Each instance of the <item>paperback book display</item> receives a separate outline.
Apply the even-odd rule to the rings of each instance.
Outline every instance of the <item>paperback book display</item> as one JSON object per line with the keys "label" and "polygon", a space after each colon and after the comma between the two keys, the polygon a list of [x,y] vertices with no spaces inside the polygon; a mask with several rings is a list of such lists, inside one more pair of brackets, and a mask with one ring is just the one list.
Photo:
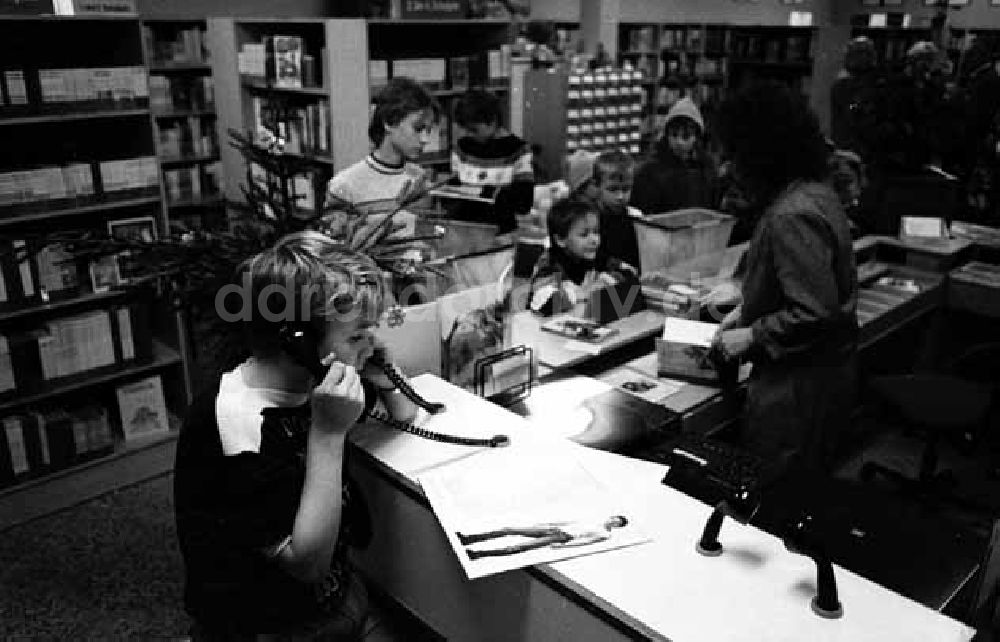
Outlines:
{"label": "paperback book display", "polygon": [[130,384],[118,387],[116,393],[124,438],[127,443],[149,435],[164,433],[169,430],[169,421],[160,376],[156,375]]}

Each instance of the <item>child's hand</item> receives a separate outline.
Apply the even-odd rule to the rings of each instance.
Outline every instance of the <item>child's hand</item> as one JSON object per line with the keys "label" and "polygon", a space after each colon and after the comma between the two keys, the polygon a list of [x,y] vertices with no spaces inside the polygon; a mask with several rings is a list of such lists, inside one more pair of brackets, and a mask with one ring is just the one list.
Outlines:
{"label": "child's hand", "polygon": [[534,292],[530,304],[531,309],[538,313],[542,308],[557,291],[557,287],[553,285],[549,284],[543,286]]}
{"label": "child's hand", "polygon": [[346,433],[347,429],[360,418],[364,407],[364,395],[359,375],[354,368],[335,361],[324,378],[314,390],[311,398],[312,412],[312,430],[322,434],[333,435]]}
{"label": "child's hand", "polygon": [[601,272],[598,277],[601,284],[608,286],[612,286],[617,284],[618,280],[614,276],[609,273],[605,272]]}

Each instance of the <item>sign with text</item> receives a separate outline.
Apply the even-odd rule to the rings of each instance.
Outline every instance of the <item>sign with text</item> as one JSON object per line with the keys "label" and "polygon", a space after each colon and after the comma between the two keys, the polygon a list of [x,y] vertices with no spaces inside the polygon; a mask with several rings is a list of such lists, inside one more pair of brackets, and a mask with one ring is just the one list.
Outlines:
{"label": "sign with text", "polygon": [[467,0],[401,0],[401,18],[465,18],[467,14]]}

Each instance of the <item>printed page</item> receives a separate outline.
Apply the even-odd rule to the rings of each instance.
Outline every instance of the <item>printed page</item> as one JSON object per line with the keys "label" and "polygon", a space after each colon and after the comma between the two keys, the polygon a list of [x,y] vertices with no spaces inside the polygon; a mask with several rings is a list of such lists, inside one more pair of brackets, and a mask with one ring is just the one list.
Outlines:
{"label": "printed page", "polygon": [[474,579],[518,568],[605,551],[649,541],[635,514],[619,496],[589,473],[580,463],[571,444],[533,441],[497,450],[486,451],[427,472],[419,477],[422,488],[468,577]]}

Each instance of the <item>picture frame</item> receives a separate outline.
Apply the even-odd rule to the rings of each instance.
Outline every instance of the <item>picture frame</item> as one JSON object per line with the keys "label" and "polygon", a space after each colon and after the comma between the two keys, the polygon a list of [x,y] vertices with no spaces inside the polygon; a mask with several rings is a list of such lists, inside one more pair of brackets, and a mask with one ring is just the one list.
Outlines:
{"label": "picture frame", "polygon": [[[106,223],[108,231],[112,238],[122,240],[134,240],[152,242],[158,238],[157,223],[155,218],[151,216],[143,216],[124,219],[110,220]],[[138,276],[138,271],[135,265],[130,263],[127,252],[123,252],[112,258],[115,262],[117,271],[117,284],[126,283]]]}

